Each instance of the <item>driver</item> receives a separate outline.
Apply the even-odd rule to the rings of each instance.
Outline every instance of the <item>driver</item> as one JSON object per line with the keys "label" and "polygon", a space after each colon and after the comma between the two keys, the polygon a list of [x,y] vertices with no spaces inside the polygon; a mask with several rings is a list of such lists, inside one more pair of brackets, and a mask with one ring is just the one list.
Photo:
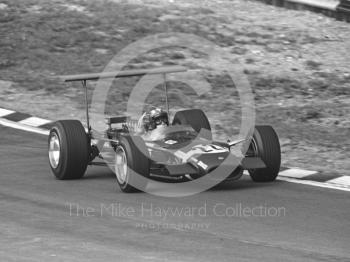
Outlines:
{"label": "driver", "polygon": [[139,132],[140,133],[147,133],[156,129],[161,128],[167,127],[169,124],[168,113],[160,108],[155,107],[150,110],[142,115],[138,122]]}

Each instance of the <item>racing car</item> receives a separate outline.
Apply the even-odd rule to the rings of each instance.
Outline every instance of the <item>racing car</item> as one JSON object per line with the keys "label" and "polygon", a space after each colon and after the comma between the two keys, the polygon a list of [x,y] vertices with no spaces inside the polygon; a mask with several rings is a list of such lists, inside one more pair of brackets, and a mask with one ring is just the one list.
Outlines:
{"label": "racing car", "polygon": [[[89,120],[89,106],[87,96],[87,81],[108,78],[113,78],[173,73],[186,71],[186,67],[176,66],[149,69],[127,70],[116,72],[62,76],[64,82],[81,81],[85,90],[86,128],[79,120],[61,120],[54,123],[50,131],[48,139],[48,153],[51,170],[57,179],[63,180],[83,178],[88,165],[107,165],[112,167],[121,190],[126,193],[144,190],[150,180],[169,182],[181,182],[199,179],[217,170],[223,165],[229,166],[225,160],[235,152],[234,148],[247,139],[241,139],[233,141],[214,141],[209,120],[204,112],[200,109],[186,109],[177,111],[170,120],[168,100],[166,99],[166,110],[157,107],[153,107],[146,111],[136,120],[127,115],[106,117],[106,129],[102,135],[91,127]],[[255,126],[253,134],[249,139],[249,146],[247,151],[240,157],[233,158],[240,161],[229,170],[226,180],[235,180],[241,177],[244,170],[248,170],[253,181],[260,182],[266,182],[275,180],[279,172],[281,160],[280,146],[278,137],[272,126]],[[164,81],[164,90],[167,98],[167,88],[166,81]]]}

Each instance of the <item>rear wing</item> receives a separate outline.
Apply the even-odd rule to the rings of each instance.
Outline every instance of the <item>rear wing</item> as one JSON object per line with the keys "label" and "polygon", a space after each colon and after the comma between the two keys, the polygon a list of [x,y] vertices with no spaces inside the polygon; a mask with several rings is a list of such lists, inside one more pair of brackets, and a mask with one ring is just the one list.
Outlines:
{"label": "rear wing", "polygon": [[91,74],[68,75],[59,77],[65,82],[84,81],[90,80],[95,81],[96,81],[100,79],[113,78],[129,77],[136,76],[140,76],[150,74],[165,74],[170,73],[183,72],[187,71],[187,68],[180,66],[169,66],[167,67],[162,67],[146,69],[127,70],[116,72],[91,73]]}
{"label": "rear wing", "polygon": [[100,79],[115,78],[128,77],[148,75],[157,74],[163,74],[165,96],[166,100],[166,105],[168,114],[169,116],[169,110],[167,90],[166,79],[166,74],[169,73],[183,72],[187,71],[187,67],[177,66],[168,66],[166,67],[162,67],[146,69],[127,70],[115,72],[110,72],[96,73],[86,74],[72,75],[60,76],[60,80],[61,79],[65,82],[70,82],[81,81],[85,91],[85,107],[87,123],[88,133],[89,139],[91,139],[91,127],[89,121],[89,112],[88,95],[87,82],[88,80],[92,81],[96,81]]}

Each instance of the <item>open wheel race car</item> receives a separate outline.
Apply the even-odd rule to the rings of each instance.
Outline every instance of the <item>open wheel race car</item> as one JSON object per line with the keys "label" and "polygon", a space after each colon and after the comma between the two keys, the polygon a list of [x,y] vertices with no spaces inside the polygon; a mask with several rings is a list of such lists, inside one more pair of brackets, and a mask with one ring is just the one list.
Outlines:
{"label": "open wheel race car", "polygon": [[[164,67],[160,68],[122,71],[115,73],[108,73],[77,75],[63,77],[64,82],[81,81],[85,89],[87,128],[78,120],[62,120],[55,122],[49,133],[48,144],[48,151],[50,167],[57,179],[78,179],[83,177],[88,165],[108,165],[114,169],[119,186],[123,192],[132,192],[146,187],[148,179],[167,182],[180,182],[197,179],[206,175],[218,168],[231,153],[231,150],[245,139],[234,141],[213,141],[210,123],[204,112],[199,109],[189,109],[176,112],[172,120],[169,119],[169,113],[168,100],[166,99],[167,112],[159,108],[154,108],[142,115],[140,119],[136,121],[127,116],[120,116],[108,117],[106,129],[102,135],[91,128],[89,121],[89,110],[86,81],[104,78],[113,78],[135,76],[140,76],[148,74],[162,74],[187,71],[185,67]],[[261,182],[266,182],[275,180],[279,172],[281,159],[280,146],[277,134],[271,126],[256,126],[247,151],[238,164],[230,172],[226,179],[235,180],[242,176],[243,170],[247,170],[254,181]],[[164,81],[164,88],[167,99],[167,90],[166,81]],[[96,157],[105,161],[95,161]],[[140,175],[146,179],[139,179]]]}

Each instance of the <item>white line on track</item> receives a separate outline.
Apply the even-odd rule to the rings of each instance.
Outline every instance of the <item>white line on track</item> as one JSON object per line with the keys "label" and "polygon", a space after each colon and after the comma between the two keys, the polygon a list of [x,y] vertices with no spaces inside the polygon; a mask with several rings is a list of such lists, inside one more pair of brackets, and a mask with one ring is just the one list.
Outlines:
{"label": "white line on track", "polygon": [[287,0],[290,2],[300,3],[306,5],[317,7],[325,9],[329,9],[330,10],[335,11],[337,7],[340,3],[340,0],[333,1],[325,0]]}
{"label": "white line on track", "polygon": [[338,184],[349,186],[350,188],[350,176],[343,176],[333,179],[327,181],[327,183],[330,183],[340,185]]}
{"label": "white line on track", "polygon": [[[346,185],[345,183],[339,183],[342,181],[338,181],[338,183],[330,182],[331,180],[324,182],[320,182],[309,180],[301,180],[296,178],[288,177],[281,176],[282,171],[278,174],[277,180],[294,183],[312,186],[320,187],[324,188],[340,190],[350,192],[350,185]],[[249,175],[249,172],[245,169],[243,175]],[[345,176],[347,177],[346,181],[350,182],[350,177]],[[302,171],[306,171],[308,170],[297,169]],[[309,172],[314,172],[318,173],[315,171],[311,171]],[[333,180],[337,180],[338,178],[337,179],[333,179]]]}
{"label": "white line on track", "polygon": [[291,168],[280,172],[279,175],[280,176],[294,178],[301,178],[318,173],[317,171],[303,170],[304,169],[295,168]]}
{"label": "white line on track", "polygon": [[308,180],[302,180],[291,178],[283,177],[279,177],[278,175],[277,180],[279,180],[289,182],[306,185],[315,186],[325,188],[340,190],[350,192],[350,188],[345,185],[338,184],[328,183],[330,181],[324,182],[320,182]]}
{"label": "white line on track", "polygon": [[15,122],[2,118],[0,118],[0,124],[5,126],[9,127],[26,131],[40,134],[47,135],[49,134],[49,130],[42,129],[35,127],[30,126]]}
{"label": "white line on track", "polygon": [[14,113],[15,111],[5,109],[1,108],[0,109],[0,117],[1,117]]}
{"label": "white line on track", "polygon": [[34,117],[31,117],[27,118],[21,121],[18,122],[25,125],[34,126],[32,127],[37,127],[51,122],[50,120]]}

